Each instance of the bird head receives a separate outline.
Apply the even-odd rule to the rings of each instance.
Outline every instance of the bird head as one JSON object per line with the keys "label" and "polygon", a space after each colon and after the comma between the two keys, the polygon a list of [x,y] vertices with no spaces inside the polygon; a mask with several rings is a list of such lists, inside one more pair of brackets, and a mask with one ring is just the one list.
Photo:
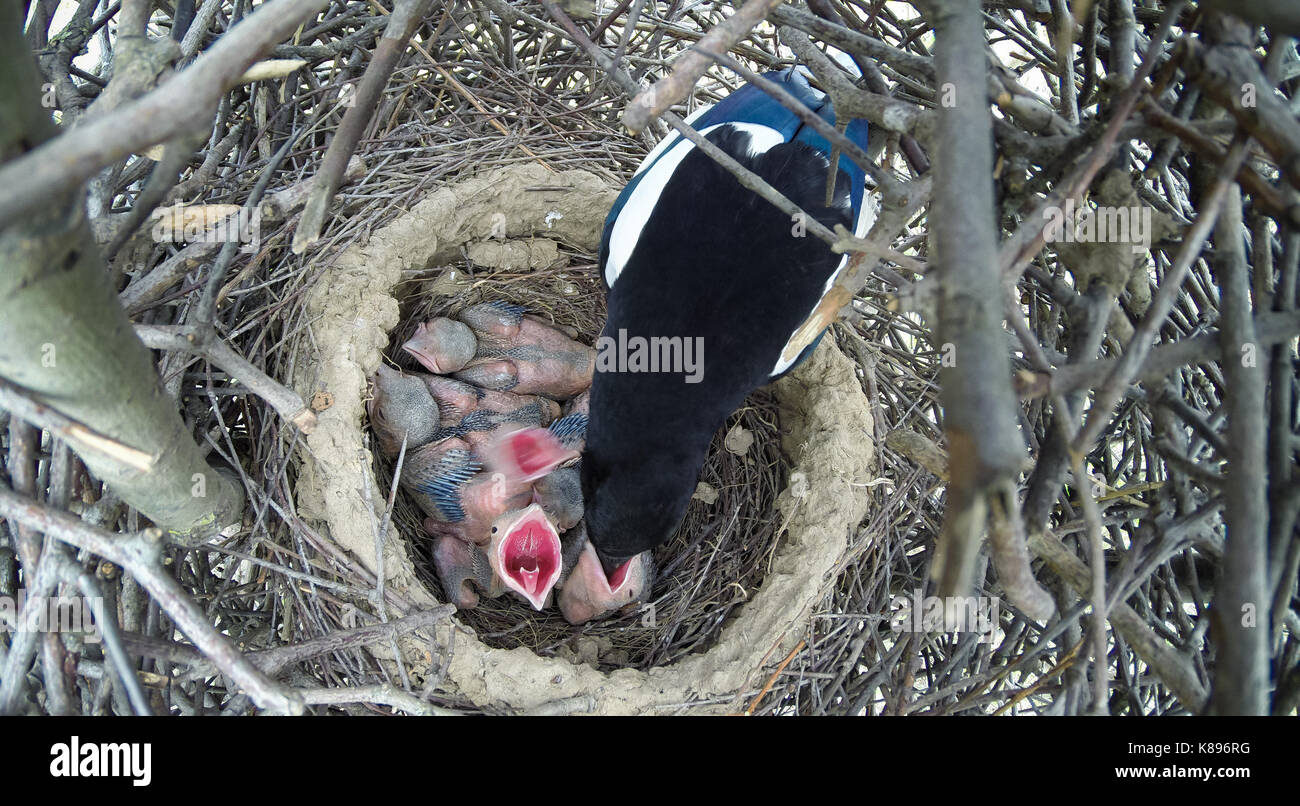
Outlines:
{"label": "bird head", "polygon": [[569,623],[577,625],[603,616],[648,596],[653,580],[653,563],[649,552],[639,554],[624,562],[611,573],[606,572],[592,545],[588,542],[584,547],[576,565],[564,583],[558,598],[562,614]]}
{"label": "bird head", "polygon": [[493,522],[487,556],[492,569],[507,588],[520,594],[538,611],[542,610],[549,594],[560,578],[562,566],[562,549],[558,533],[539,505],[533,504],[522,510],[507,513]]}
{"label": "bird head", "polygon": [[523,482],[529,482],[542,478],[562,464],[578,457],[579,453],[576,449],[569,447],[550,429],[536,427],[527,427],[502,432],[482,449],[489,468],[504,475],[507,479]]}
{"label": "bird head", "polygon": [[651,550],[670,539],[680,524],[685,513],[698,476],[700,463],[689,457],[663,453],[645,456],[644,460],[627,465],[609,466],[589,449],[580,465],[588,537],[603,568],[611,575],[633,557]]}
{"label": "bird head", "polygon": [[437,318],[425,323],[419,323],[415,335],[403,344],[403,349],[414,357],[431,372],[441,375],[457,371],[466,366],[475,355],[477,348],[477,340],[471,329],[461,322],[445,318]]}

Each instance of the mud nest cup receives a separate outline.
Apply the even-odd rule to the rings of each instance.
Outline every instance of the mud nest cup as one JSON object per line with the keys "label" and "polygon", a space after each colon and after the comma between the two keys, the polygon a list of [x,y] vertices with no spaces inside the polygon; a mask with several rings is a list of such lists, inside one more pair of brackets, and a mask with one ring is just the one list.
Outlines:
{"label": "mud nest cup", "polygon": [[[790,376],[753,395],[718,434],[686,519],[675,538],[656,552],[658,575],[647,604],[585,627],[570,627],[553,608],[539,614],[511,597],[486,600],[435,629],[432,642],[414,635],[397,641],[407,672],[439,676],[480,707],[527,711],[563,700],[595,713],[647,713],[668,708],[719,711],[787,653],[804,629],[869,506],[874,429],[869,405],[850,361],[826,338],[814,355]],[[549,172],[534,163],[494,169],[436,190],[399,217],[331,260],[306,298],[314,336],[300,344],[293,381],[304,398],[330,399],[313,434],[299,447],[298,510],[410,602],[430,608],[446,599],[429,562],[430,543],[414,504],[400,491],[379,558],[375,528],[389,497],[394,467],[370,450],[369,425],[363,413],[369,378],[383,361],[411,369],[397,347],[420,321],[491,298],[516,302],[592,344],[604,321],[603,298],[591,253],[599,247],[600,227],[618,189],[587,171]],[[370,650],[382,661],[393,661],[389,646]]]}
{"label": "mud nest cup", "polygon": [[[779,448],[779,410],[773,394],[765,390],[754,395],[717,436],[696,495],[676,536],[656,552],[657,582],[650,597],[625,611],[576,629],[563,620],[555,606],[539,613],[512,595],[486,600],[459,615],[486,645],[506,649],[524,646],[543,656],[590,663],[603,671],[626,667],[642,669],[665,664],[712,644],[729,614],[746,600],[748,591],[761,581],[765,562],[777,540],[772,511],[785,474]],[[385,360],[409,372],[428,372],[400,348],[420,323],[437,316],[452,316],[469,306],[488,300],[505,300],[522,305],[590,345],[595,342],[606,313],[598,276],[589,271],[540,270],[521,275],[512,270],[531,253],[510,243],[497,245],[487,259],[506,258],[502,271],[481,273],[474,281],[452,269],[413,299],[402,300],[402,323],[391,334]],[[446,591],[434,576],[431,539],[422,539],[424,514],[401,487],[393,518],[408,539],[418,574],[437,592]],[[376,453],[374,476],[382,481],[396,478],[395,462]],[[554,246],[530,251],[555,254]]]}

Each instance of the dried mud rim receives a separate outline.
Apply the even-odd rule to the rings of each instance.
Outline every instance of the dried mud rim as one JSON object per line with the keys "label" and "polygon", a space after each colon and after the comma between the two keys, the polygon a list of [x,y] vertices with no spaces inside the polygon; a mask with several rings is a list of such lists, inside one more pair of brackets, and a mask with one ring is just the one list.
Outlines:
{"label": "dried mud rim", "polygon": [[[750,587],[710,648],[695,652],[705,640],[679,642],[678,651],[657,654],[644,636],[663,634],[641,625],[644,613],[628,613],[619,621],[573,630],[551,613],[535,615],[522,604],[484,601],[481,613],[463,613],[435,630],[435,642],[414,637],[398,642],[409,672],[444,675],[461,694],[483,708],[519,711],[555,709],[601,713],[652,713],[667,710],[727,710],[731,696],[747,687],[801,637],[810,609],[821,600],[854,531],[867,512],[869,471],[874,452],[870,411],[850,361],[827,339],[803,366],[751,401],[760,404],[739,415],[746,430],[758,430],[749,461],[774,464],[771,404],[777,408],[785,473],[766,474],[783,486],[772,509],[770,490],[733,505],[723,498],[710,508],[697,501],[678,541],[656,558],[673,572],[661,575],[653,594],[658,598],[669,585],[694,585],[714,570],[704,562],[685,568],[688,557],[709,559],[726,539],[745,540],[759,519],[774,538],[734,554],[755,557]],[[363,414],[367,380],[405,328],[435,309],[410,306],[403,317],[398,299],[452,291],[436,303],[446,311],[491,295],[512,298],[587,335],[594,331],[590,310],[546,310],[545,275],[472,285],[469,291],[437,286],[438,278],[420,273],[460,258],[464,245],[484,244],[504,230],[524,254],[537,253],[539,239],[589,253],[598,249],[600,226],[616,191],[591,173],[577,170],[552,173],[534,163],[497,169],[442,188],[326,266],[307,298],[313,338],[301,342],[293,383],[306,399],[325,391],[335,398],[299,451],[298,514],[322,525],[330,536],[372,570],[377,568],[371,509],[382,510],[390,474],[368,453]],[[387,540],[382,563],[387,585],[418,606],[433,606],[443,595],[409,540]],[[605,670],[569,659],[596,660],[593,644],[606,652],[600,661],[652,667]],[[406,537],[417,537],[415,512],[398,510],[397,525]],[[513,631],[489,628],[503,618],[524,625]],[[384,660],[386,648],[371,650]]]}

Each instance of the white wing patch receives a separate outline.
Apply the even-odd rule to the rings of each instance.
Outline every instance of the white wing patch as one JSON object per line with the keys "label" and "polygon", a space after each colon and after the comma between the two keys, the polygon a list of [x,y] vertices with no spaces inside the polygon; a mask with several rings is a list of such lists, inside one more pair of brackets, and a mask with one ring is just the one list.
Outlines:
{"label": "white wing patch", "polygon": [[[677,132],[673,131],[656,145],[639,166],[634,176],[639,175],[644,172],[670,145],[683,140]],[[711,109],[715,104],[711,104],[700,108],[684,119],[683,123],[692,124]]]}
{"label": "white wing patch", "polygon": [[[638,171],[638,175],[644,174],[619,214],[612,229],[609,242],[609,253],[604,269],[606,284],[612,288],[635,248],[644,227],[653,211],[664,188],[682,161],[696,146],[689,141],[679,138],[663,156],[647,168],[655,154],[654,150]],[[730,125],[751,135],[749,157],[756,156],[783,142],[784,138],[780,132],[768,126],[745,122],[725,122],[700,130],[700,134],[705,135],[722,126]],[[696,119],[702,110],[691,117]],[[666,138],[665,143],[675,138]]]}
{"label": "white wing patch", "polygon": [[[795,362],[806,346],[811,343],[810,333],[804,332],[804,324],[812,317],[818,314],[822,301],[833,286],[849,260],[849,255],[844,255],[833,273],[826,281],[821,295],[805,319],[789,338],[769,376],[774,377],[788,370]],[[875,220],[878,212],[878,198],[865,190],[863,200],[854,228],[855,235],[860,238],[865,237]],[[799,349],[791,350],[791,342],[796,339],[805,340],[806,344],[798,345]]]}

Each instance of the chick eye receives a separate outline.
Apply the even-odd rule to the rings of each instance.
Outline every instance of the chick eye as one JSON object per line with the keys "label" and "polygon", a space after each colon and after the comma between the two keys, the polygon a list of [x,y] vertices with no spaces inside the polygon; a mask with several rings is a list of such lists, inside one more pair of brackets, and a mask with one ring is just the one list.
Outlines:
{"label": "chick eye", "polygon": [[498,531],[498,527],[494,526],[490,530],[492,534],[496,534]]}

